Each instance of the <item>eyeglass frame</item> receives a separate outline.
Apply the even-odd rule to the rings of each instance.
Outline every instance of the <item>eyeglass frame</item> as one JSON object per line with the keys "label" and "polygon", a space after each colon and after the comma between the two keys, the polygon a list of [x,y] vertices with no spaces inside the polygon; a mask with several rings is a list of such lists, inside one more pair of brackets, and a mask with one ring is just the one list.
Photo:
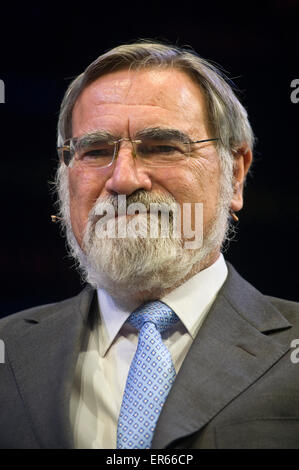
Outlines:
{"label": "eyeglass frame", "polygon": [[[116,140],[107,141],[108,144],[114,145],[114,151],[113,156],[110,163],[104,166],[100,166],[96,168],[98,170],[108,168],[113,164],[117,157],[119,152],[119,143],[123,141],[128,141],[132,143],[133,152],[133,156],[136,157],[135,149],[133,144],[143,143],[141,139],[134,140],[125,137],[125,138],[116,139]],[[72,140],[79,139],[75,137],[65,140],[63,145],[57,148],[58,154],[60,154],[60,159],[68,168],[73,156],[70,160],[68,164],[65,161],[63,155],[63,150],[71,151],[70,145]],[[185,144],[193,144],[221,140],[220,138],[211,138],[196,141],[182,142]]]}

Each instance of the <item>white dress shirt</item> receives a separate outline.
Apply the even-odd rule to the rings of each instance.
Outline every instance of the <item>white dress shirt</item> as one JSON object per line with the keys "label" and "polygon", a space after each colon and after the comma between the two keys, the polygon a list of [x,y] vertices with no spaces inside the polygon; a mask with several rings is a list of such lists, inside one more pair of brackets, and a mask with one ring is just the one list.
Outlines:
{"label": "white dress shirt", "polygon": [[[106,291],[99,289],[97,293],[101,320],[98,326],[90,334],[86,350],[80,352],[76,367],[75,376],[70,403],[70,417],[74,438],[75,448],[88,449],[116,449],[117,425],[123,394],[130,365],[136,350],[138,341],[138,331],[130,325],[125,323],[131,312],[139,306],[132,304],[129,310],[120,308]],[[180,320],[172,329],[162,335],[163,340],[170,352],[176,372],[178,372],[195,337],[227,276],[227,268],[222,253],[214,264],[195,275],[183,284],[161,299],[165,303],[176,313]]]}

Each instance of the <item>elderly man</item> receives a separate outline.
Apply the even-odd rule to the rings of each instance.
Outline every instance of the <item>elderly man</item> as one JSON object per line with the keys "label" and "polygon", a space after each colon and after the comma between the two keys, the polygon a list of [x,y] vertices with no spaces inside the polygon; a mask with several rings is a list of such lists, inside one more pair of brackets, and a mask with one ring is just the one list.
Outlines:
{"label": "elderly man", "polygon": [[264,296],[240,277],[224,259],[221,251],[231,220],[242,207],[244,182],[252,160],[253,135],[246,112],[224,77],[215,67],[192,52],[154,42],[142,42],[118,47],[102,55],[70,84],[62,103],[58,127],[58,149],[60,157],[57,179],[61,219],[72,255],[77,262],[87,286],[78,296],[58,303],[35,308],[5,318],[0,323],[0,337],[5,343],[5,363],[0,365],[1,390],[0,443],[2,448],[220,448],[299,448],[299,366],[291,357],[293,340],[299,337],[298,304]]}

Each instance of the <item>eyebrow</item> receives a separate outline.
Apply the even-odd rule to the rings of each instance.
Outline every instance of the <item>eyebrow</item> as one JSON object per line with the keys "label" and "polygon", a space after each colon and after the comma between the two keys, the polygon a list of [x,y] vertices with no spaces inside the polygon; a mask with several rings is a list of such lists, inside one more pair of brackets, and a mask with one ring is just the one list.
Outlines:
{"label": "eyebrow", "polygon": [[135,138],[146,138],[158,140],[178,140],[183,141],[186,143],[190,143],[191,141],[190,137],[186,134],[178,129],[170,128],[150,127],[152,128],[146,128],[136,133]]}
{"label": "eyebrow", "polygon": [[73,139],[76,140],[76,144],[81,148],[84,147],[89,146],[97,142],[101,141],[105,142],[111,140],[116,140],[117,138],[107,131],[105,130],[96,130],[98,131],[93,131],[89,133],[85,134],[80,137],[76,138]]}

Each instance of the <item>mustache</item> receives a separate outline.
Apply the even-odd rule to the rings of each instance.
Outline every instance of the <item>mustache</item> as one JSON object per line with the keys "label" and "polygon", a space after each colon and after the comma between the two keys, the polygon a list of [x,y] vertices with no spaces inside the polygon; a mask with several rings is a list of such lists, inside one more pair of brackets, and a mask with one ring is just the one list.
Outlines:
{"label": "mustache", "polygon": [[[152,204],[165,204],[174,208],[177,203],[174,197],[170,195],[166,195],[161,193],[151,193],[147,191],[141,189],[136,191],[128,196],[124,195],[126,199],[122,201],[125,205],[121,208],[127,212],[128,207],[132,204],[136,203],[140,203],[144,205],[147,212],[149,212]],[[100,196],[97,200],[90,212],[88,218],[91,223],[96,217],[99,221],[99,213],[103,214],[102,213],[102,205],[105,204],[111,205],[116,213],[117,214],[119,207],[119,195],[109,195],[105,196]]]}

